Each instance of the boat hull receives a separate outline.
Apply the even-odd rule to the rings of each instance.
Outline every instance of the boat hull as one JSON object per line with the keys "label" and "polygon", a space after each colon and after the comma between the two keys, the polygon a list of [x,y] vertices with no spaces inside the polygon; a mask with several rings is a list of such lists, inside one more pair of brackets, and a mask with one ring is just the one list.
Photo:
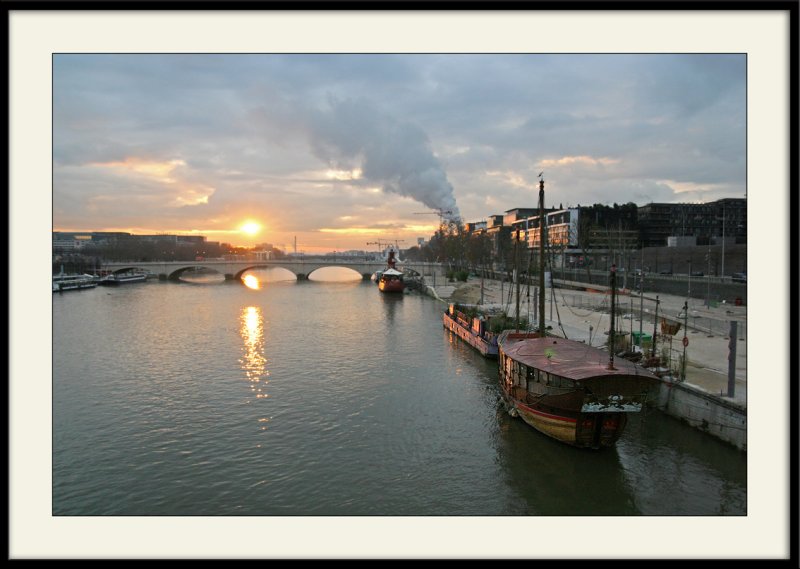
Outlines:
{"label": "boat hull", "polygon": [[479,352],[485,357],[490,358],[497,358],[498,352],[498,347],[496,343],[489,341],[477,334],[470,328],[466,327],[455,319],[446,311],[443,315],[443,324],[445,328],[456,335]]}
{"label": "boat hull", "polygon": [[552,438],[572,446],[595,449],[613,446],[623,433],[627,422],[627,415],[623,412],[599,413],[577,413],[561,412],[552,409],[544,410],[538,406],[525,403],[504,393],[504,399],[511,413],[539,432]]}
{"label": "boat hull", "polygon": [[134,276],[117,277],[113,277],[105,278],[98,283],[105,286],[115,286],[123,284],[128,284],[144,282],[147,280],[147,275],[136,275]]}
{"label": "boat hull", "polygon": [[82,290],[94,288],[98,285],[94,282],[84,282],[76,283],[62,282],[60,283],[53,283],[53,292],[62,292],[74,290]]}
{"label": "boat hull", "polygon": [[53,288],[53,292],[62,292],[74,290],[80,290],[93,288],[97,286],[97,279],[92,275],[85,274],[81,275],[68,275],[60,274],[53,276],[52,286]]}
{"label": "boat hull", "polygon": [[378,287],[381,292],[388,293],[402,293],[405,288],[405,284],[401,281],[379,281]]}

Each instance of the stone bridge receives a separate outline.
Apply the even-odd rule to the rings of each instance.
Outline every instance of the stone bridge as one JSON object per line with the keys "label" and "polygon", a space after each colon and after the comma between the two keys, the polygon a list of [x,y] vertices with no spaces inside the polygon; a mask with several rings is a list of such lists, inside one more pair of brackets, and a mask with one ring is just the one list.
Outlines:
{"label": "stone bridge", "polygon": [[[362,275],[363,279],[368,280],[377,271],[386,268],[386,262],[382,260],[351,259],[344,258],[315,258],[264,260],[205,260],[199,261],[109,262],[104,264],[104,269],[117,273],[138,269],[147,271],[158,276],[162,280],[178,280],[184,272],[199,269],[207,269],[224,275],[226,280],[240,280],[246,271],[254,269],[283,268],[295,274],[298,280],[304,280],[316,270],[326,267],[341,267],[350,269]],[[401,263],[397,265],[398,269],[420,274],[442,276],[444,270],[439,263]]]}

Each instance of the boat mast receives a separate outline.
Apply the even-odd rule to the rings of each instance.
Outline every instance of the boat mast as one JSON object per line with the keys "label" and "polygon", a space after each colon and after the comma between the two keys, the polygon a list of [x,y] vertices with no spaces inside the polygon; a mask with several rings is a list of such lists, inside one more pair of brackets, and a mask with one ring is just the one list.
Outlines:
{"label": "boat mast", "polygon": [[612,370],[614,369],[615,333],[615,314],[616,280],[616,265],[612,263],[610,271],[611,299],[611,305],[609,339],[609,361],[607,369]]}
{"label": "boat mast", "polygon": [[515,235],[515,245],[514,249],[515,263],[516,307],[516,332],[519,333],[520,327],[520,281],[519,258],[520,230],[517,228]]}
{"label": "boat mast", "polygon": [[544,309],[545,301],[545,282],[544,271],[545,249],[544,245],[546,237],[545,229],[544,206],[544,188],[543,171],[539,176],[539,230],[540,235],[539,276],[539,333],[543,338],[545,335]]}

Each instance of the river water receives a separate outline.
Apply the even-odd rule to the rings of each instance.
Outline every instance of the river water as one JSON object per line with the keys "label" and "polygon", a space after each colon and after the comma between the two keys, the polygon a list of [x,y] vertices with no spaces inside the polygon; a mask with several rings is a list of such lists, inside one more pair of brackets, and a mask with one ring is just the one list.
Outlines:
{"label": "river water", "polygon": [[139,515],[396,516],[747,515],[746,455],[653,409],[633,418],[616,447],[597,451],[574,449],[544,436],[502,410],[495,362],[483,358],[442,329],[443,304],[419,294],[383,295],[374,284],[330,274],[319,281],[282,281],[272,272],[255,275],[263,282],[257,290],[234,283],[146,283],[53,294],[53,514],[58,516]]}

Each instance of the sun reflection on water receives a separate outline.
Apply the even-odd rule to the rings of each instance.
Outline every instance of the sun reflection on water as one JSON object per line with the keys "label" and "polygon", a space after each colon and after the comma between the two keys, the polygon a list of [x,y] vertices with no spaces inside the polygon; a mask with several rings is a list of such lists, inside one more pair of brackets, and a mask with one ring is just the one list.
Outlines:
{"label": "sun reflection on water", "polygon": [[259,290],[261,287],[261,283],[259,279],[254,275],[250,274],[245,274],[242,278],[243,283],[249,288],[255,290]]}
{"label": "sun reflection on water", "polygon": [[[240,333],[244,343],[243,350],[243,356],[240,360],[241,366],[250,385],[251,393],[258,399],[265,399],[269,397],[265,390],[270,373],[266,368],[268,360],[264,354],[264,318],[260,307],[250,306],[242,309]],[[270,419],[261,417],[259,423],[268,423]],[[266,430],[266,426],[262,425],[262,430]]]}

